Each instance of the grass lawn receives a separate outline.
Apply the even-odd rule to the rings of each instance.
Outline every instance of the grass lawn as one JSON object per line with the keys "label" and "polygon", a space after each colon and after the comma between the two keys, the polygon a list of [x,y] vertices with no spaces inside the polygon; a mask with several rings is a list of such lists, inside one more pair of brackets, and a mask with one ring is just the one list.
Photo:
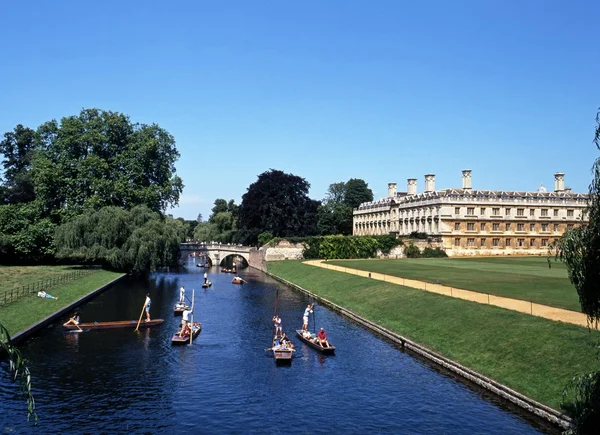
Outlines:
{"label": "grass lawn", "polygon": [[331,264],[428,282],[527,301],[581,312],[577,292],[568,279],[566,267],[563,263],[552,260],[550,269],[546,257],[482,257],[476,258],[407,259],[329,260]]}
{"label": "grass lawn", "polygon": [[324,269],[289,260],[268,262],[269,272],[288,280],[395,332],[429,348],[546,405],[559,409],[563,388],[573,375],[600,369],[593,342],[600,339],[600,334],[596,331],[590,333],[587,329],[531,316],[491,306],[470,302],[343,273]]}
{"label": "grass lawn", "polygon": [[[40,298],[33,294],[7,304],[0,304],[0,322],[8,329],[11,334],[18,332],[53,313],[94,290],[120,276],[122,274],[98,269],[89,274],[67,282],[58,284],[47,292],[59,298],[58,300]],[[31,284],[43,278],[55,277],[59,275],[69,273],[73,270],[72,267],[56,266],[31,266],[27,267],[0,267],[0,276],[4,282],[14,283],[18,286],[29,283]]]}

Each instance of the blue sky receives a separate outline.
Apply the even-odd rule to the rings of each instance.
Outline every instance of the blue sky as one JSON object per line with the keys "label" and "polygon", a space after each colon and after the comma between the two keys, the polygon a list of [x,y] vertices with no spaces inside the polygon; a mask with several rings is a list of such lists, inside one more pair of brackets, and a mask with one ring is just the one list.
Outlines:
{"label": "blue sky", "polygon": [[322,200],[330,184],[354,178],[364,179],[379,199],[387,194],[387,182],[398,182],[398,190],[405,190],[406,178],[418,178],[418,192],[424,190],[424,173],[436,174],[436,188],[461,187],[461,169],[472,169],[474,189],[535,190],[542,184],[552,190],[554,171],[565,171],[565,185],[584,193],[591,179],[590,168],[599,151],[592,145],[596,111],[600,104],[599,2],[538,0],[372,1],[333,0],[273,1],[57,1],[2,2],[0,36],[3,64],[0,70],[0,134],[13,129],[19,123],[35,128],[47,120],[78,114],[81,109],[93,107],[126,113],[135,122],[156,123],[174,135],[181,156],[176,169],[186,185],[178,207],[169,212],[185,219],[207,218],[216,198],[234,199],[236,203],[261,173],[272,168],[301,176],[311,184],[310,197]]}

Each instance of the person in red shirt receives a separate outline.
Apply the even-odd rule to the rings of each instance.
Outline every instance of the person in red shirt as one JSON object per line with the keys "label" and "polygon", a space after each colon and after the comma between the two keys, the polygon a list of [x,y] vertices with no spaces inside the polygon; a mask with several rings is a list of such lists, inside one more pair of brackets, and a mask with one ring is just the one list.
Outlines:
{"label": "person in red shirt", "polygon": [[327,335],[323,328],[320,328],[320,330],[317,336],[319,342],[322,347],[328,347],[330,346],[327,339]]}

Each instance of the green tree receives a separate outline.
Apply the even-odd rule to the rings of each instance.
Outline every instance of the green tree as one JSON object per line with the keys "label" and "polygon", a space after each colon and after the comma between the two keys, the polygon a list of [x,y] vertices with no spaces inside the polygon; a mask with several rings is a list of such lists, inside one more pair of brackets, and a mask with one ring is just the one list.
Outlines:
{"label": "green tree", "polygon": [[364,180],[352,178],[346,182],[340,182],[331,184],[319,210],[318,217],[318,226],[319,234],[324,235],[333,235],[337,234],[346,235],[351,235],[353,232],[353,209],[358,207],[361,203],[373,200],[373,193]]}
{"label": "green tree", "polygon": [[20,124],[18,124],[12,132],[8,132],[4,134],[4,138],[0,143],[0,152],[3,156],[2,166],[3,170],[3,181],[0,192],[0,203],[23,203],[32,201],[35,197],[34,188],[30,178],[30,172],[32,160],[35,149],[35,144],[34,139],[35,131]]}
{"label": "green tree", "polygon": [[194,230],[194,240],[203,242],[207,242],[216,241],[218,237],[218,232],[217,227],[214,223],[208,222],[203,222],[198,224]]}
{"label": "green tree", "polygon": [[[570,281],[575,287],[579,296],[582,312],[586,314],[590,323],[597,326],[600,319],[600,158],[596,158],[592,168],[593,180],[589,187],[589,194],[587,212],[588,222],[565,233],[555,244],[557,257],[566,263]],[[592,373],[576,375],[565,391],[565,407],[573,417],[573,426],[568,432],[574,434],[596,434],[600,425],[600,370]],[[595,119],[597,124],[594,140],[596,147],[600,150],[600,109]]]}
{"label": "green tree", "polygon": [[162,266],[176,266],[178,262],[179,245],[187,236],[187,226],[180,220],[164,217],[144,206],[139,206],[129,211],[116,207],[105,207],[97,211],[89,211],[59,226],[56,231],[57,258],[91,264],[100,264],[119,271],[142,273],[153,271]]}
{"label": "green tree", "polygon": [[258,180],[250,185],[242,198],[242,202],[239,208],[239,224],[240,230],[239,237],[241,242],[252,244],[256,244],[258,240],[258,235],[266,231],[270,232],[276,237],[304,236],[317,234],[317,210],[320,202],[308,198],[308,193],[310,185],[306,180],[298,176],[272,169],[259,175]]}
{"label": "green tree", "polygon": [[46,211],[62,218],[75,216],[87,210],[97,210],[105,206],[116,206],[129,209],[142,204],[157,212],[164,212],[168,206],[177,205],[183,186],[181,179],[175,173],[174,163],[179,157],[173,137],[157,125],[134,124],[123,114],[95,109],[84,109],[79,115],[63,118],[60,123],[54,120],[41,125],[36,132],[37,151],[34,155],[32,166],[32,179],[37,194]]}
{"label": "green tree", "polygon": [[214,206],[211,210],[211,216],[209,216],[209,221],[213,222],[212,221],[212,220],[217,214],[228,211],[228,204],[226,200],[221,198],[219,198],[214,201]]}

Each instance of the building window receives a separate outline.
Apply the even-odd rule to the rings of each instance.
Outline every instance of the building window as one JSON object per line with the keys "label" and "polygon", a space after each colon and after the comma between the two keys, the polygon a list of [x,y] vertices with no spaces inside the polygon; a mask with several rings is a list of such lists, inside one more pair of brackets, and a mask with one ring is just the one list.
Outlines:
{"label": "building window", "polygon": [[485,223],[481,223],[480,226],[480,231],[485,231]]}
{"label": "building window", "polygon": [[473,238],[468,238],[467,241],[467,247],[474,247],[475,245],[475,239]]}
{"label": "building window", "polygon": [[548,239],[541,239],[541,246],[544,247],[548,246]]}
{"label": "building window", "polygon": [[506,216],[510,216],[511,214],[511,208],[506,208],[505,210],[505,214]]}
{"label": "building window", "polygon": [[567,216],[569,217],[573,217],[574,215],[574,210],[569,209],[568,211],[567,209]]}
{"label": "building window", "polygon": [[467,230],[470,231],[474,231],[475,225],[474,223],[468,223],[467,226]]}
{"label": "building window", "polygon": [[535,231],[535,224],[530,224],[530,230],[531,232]]}
{"label": "building window", "polygon": [[470,207],[468,208],[467,209],[467,215],[472,215],[470,216],[474,215],[474,209],[475,211],[474,207]]}
{"label": "building window", "polygon": [[554,232],[558,232],[559,230],[559,224],[554,224]]}
{"label": "building window", "polygon": [[572,230],[574,226],[572,225],[574,224],[568,224],[567,226],[567,230]]}
{"label": "building window", "polygon": [[455,231],[459,231],[460,229],[460,224],[459,222],[455,222],[454,227]]}
{"label": "building window", "polygon": [[558,217],[559,215],[559,211],[558,209],[554,209],[553,211],[553,215],[554,217]]}
{"label": "building window", "polygon": [[454,244],[456,247],[460,247],[460,238],[455,238],[454,243]]}
{"label": "building window", "polygon": [[485,246],[485,243],[486,239],[485,238],[481,238],[480,241],[480,246],[483,247]]}
{"label": "building window", "polygon": [[524,216],[524,209],[522,208],[518,208],[517,211],[517,216]]}
{"label": "building window", "polygon": [[494,223],[493,226],[493,231],[499,231],[499,223]]}
{"label": "building window", "polygon": [[530,216],[535,216],[535,209],[530,209]]}
{"label": "building window", "polygon": [[511,227],[511,224],[510,223],[506,223],[505,228],[506,231],[510,231]]}
{"label": "building window", "polygon": [[455,214],[460,214],[460,207],[455,207]]}
{"label": "building window", "polygon": [[492,214],[495,216],[499,216],[500,214],[500,208],[493,208],[492,210]]}
{"label": "building window", "polygon": [[517,231],[525,231],[524,228],[525,228],[524,224],[520,223],[521,224],[517,224]]}
{"label": "building window", "polygon": [[511,246],[511,240],[510,238],[506,238],[505,242],[505,246],[507,247]]}
{"label": "building window", "polygon": [[530,239],[530,247],[534,247],[535,245],[535,239],[531,238],[533,239]]}
{"label": "building window", "polygon": [[520,247],[524,247],[525,245],[525,239],[517,239],[517,246]]}
{"label": "building window", "polygon": [[486,209],[485,207],[481,207],[480,209],[480,213],[483,217],[485,214]]}
{"label": "building window", "polygon": [[542,209],[541,212],[541,216],[543,217],[547,217],[548,215],[548,209]]}
{"label": "building window", "polygon": [[542,232],[544,232],[548,231],[548,224],[542,224]]}
{"label": "building window", "polygon": [[500,240],[499,238],[495,238],[493,239],[492,240],[492,246],[497,247],[500,245]]}

